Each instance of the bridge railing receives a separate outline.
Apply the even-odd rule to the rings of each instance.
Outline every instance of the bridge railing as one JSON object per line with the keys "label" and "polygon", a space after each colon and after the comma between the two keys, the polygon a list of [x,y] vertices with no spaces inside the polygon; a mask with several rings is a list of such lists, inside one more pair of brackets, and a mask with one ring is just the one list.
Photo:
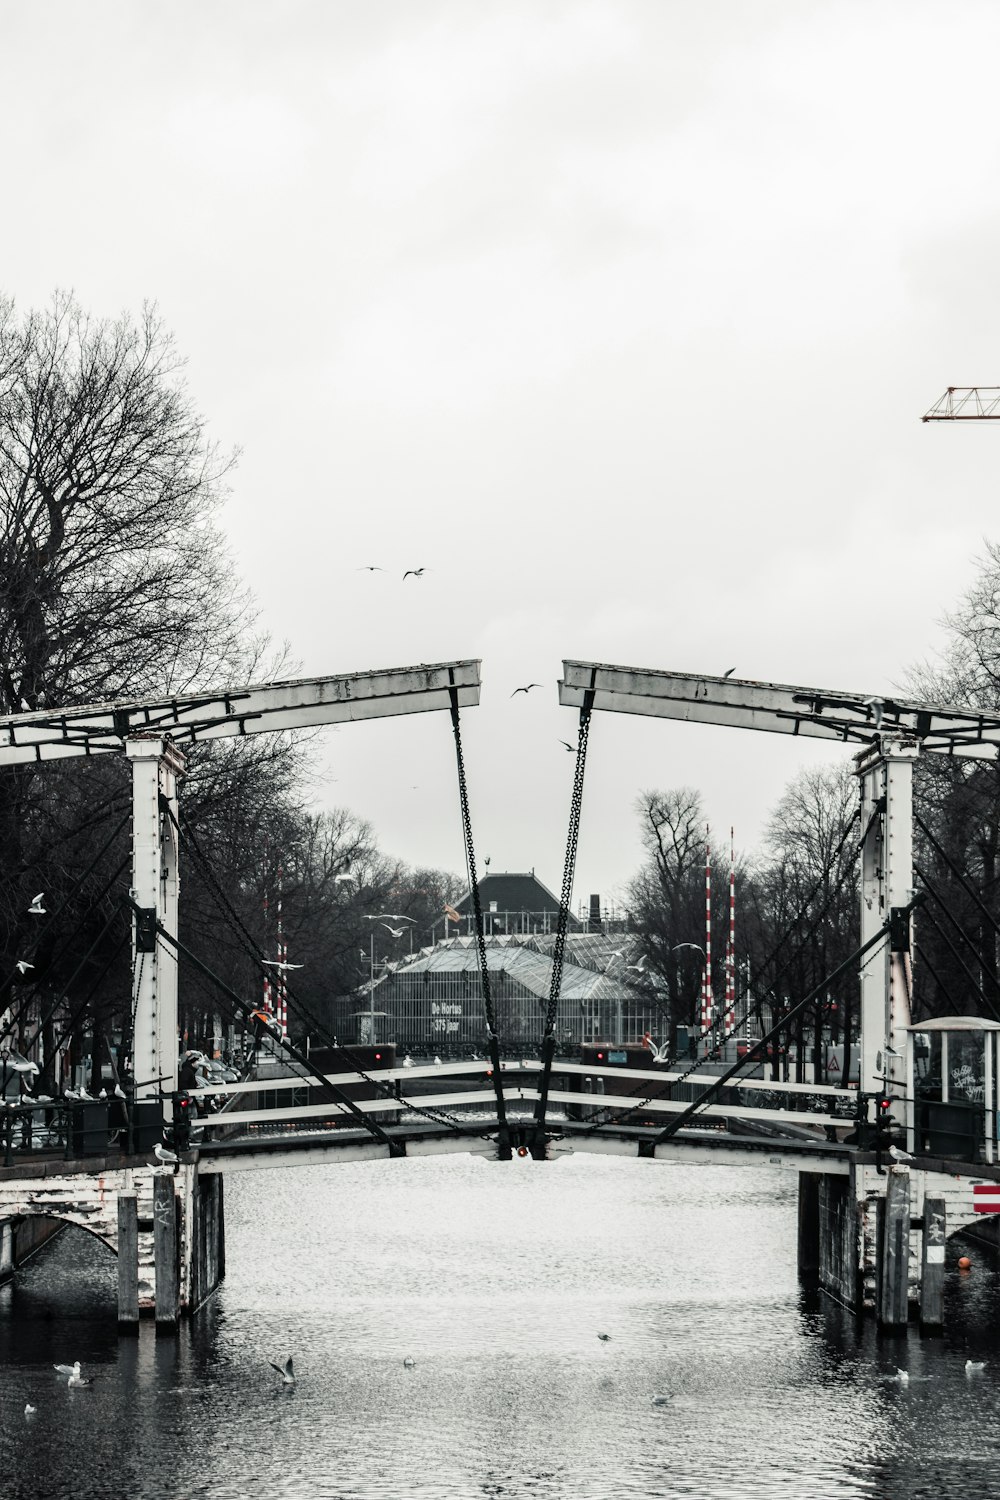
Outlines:
{"label": "bridge railing", "polygon": [[[308,1080],[299,1075],[218,1086],[194,1092],[194,1097],[227,1095],[231,1101],[222,1115],[206,1115],[199,1124],[215,1138],[216,1131],[317,1129],[348,1124],[358,1111],[384,1122],[398,1122],[413,1112],[462,1110],[491,1117],[494,1112],[490,1073],[481,1059],[380,1069],[363,1076],[355,1070],[326,1075],[328,1083],[341,1088],[368,1080],[394,1090],[396,1096],[352,1100],[351,1106],[311,1099]],[[686,1108],[712,1084],[711,1076],[699,1081],[662,1069],[615,1068],[613,1075],[603,1074],[604,1092],[594,1092],[595,1068],[575,1062],[556,1062],[549,1102],[578,1119],[634,1117],[633,1122],[661,1120]],[[847,1128],[854,1119],[856,1092],[830,1085],[799,1084],[753,1078],[733,1080],[718,1101],[705,1107],[700,1118],[715,1129],[728,1120],[780,1123],[817,1129],[826,1125]],[[535,1058],[504,1061],[504,1095],[510,1105],[532,1106],[540,1096],[532,1083],[542,1064]],[[438,1079],[475,1079],[475,1087],[430,1091],[411,1087]],[[261,1107],[259,1100],[264,1093],[274,1102]],[[287,1094],[288,1103],[277,1102]]]}

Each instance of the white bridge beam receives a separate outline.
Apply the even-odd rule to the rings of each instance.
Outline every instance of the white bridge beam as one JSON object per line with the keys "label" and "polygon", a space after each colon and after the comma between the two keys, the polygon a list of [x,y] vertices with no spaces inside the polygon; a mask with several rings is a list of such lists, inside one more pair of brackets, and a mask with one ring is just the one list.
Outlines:
{"label": "white bridge beam", "polygon": [[839,741],[858,748],[876,742],[882,732],[903,733],[917,738],[924,751],[994,759],[1000,754],[1000,716],[957,707],[919,703],[890,694],[885,695],[615,666],[565,659],[563,679],[559,683],[559,703],[582,708],[587,693],[593,693],[592,706],[596,709]]}
{"label": "white bridge beam", "polygon": [[479,661],[470,659],[331,677],[313,678],[225,688],[209,693],[63,709],[49,709],[0,717],[0,765],[123,752],[125,740],[135,734],[155,734],[181,744],[451,708],[453,689],[460,707],[477,705],[480,687]]}

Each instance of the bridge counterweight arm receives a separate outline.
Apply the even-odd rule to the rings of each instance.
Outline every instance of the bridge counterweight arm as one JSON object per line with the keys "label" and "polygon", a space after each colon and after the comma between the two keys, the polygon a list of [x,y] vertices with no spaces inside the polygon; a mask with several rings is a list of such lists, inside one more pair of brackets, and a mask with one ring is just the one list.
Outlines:
{"label": "bridge counterweight arm", "polygon": [[1000,754],[1000,716],[954,706],[918,703],[898,696],[853,692],[566,660],[558,698],[563,706],[582,707],[586,692],[593,691],[593,709],[644,715],[838,741],[858,749],[877,742],[882,734],[912,735],[925,752],[994,759]]}
{"label": "bridge counterweight arm", "polygon": [[51,709],[0,717],[0,765],[14,764],[122,752],[126,737],[148,734],[165,737],[180,744],[437,710],[478,704],[480,687],[479,660],[468,659],[333,677],[312,678],[224,688],[217,692],[67,709]]}

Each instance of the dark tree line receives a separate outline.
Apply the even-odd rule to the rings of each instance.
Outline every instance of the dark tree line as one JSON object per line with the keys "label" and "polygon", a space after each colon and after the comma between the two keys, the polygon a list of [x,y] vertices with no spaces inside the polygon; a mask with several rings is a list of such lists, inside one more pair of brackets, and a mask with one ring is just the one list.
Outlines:
{"label": "dark tree line", "polygon": [[[0,713],[162,697],[289,675],[290,665],[259,630],[253,603],[239,582],[217,520],[236,457],[217,450],[183,380],[183,362],[154,308],[115,320],[90,319],[71,296],[57,296],[46,310],[24,312],[0,298]],[[284,917],[288,946],[303,965],[293,986],[319,1015],[329,1017],[333,996],[356,987],[365,975],[371,911],[403,910],[425,929],[454,894],[454,880],[437,872],[412,872],[378,850],[371,830],[345,811],[310,812],[308,747],[291,735],[264,735],[194,748],[182,786],[181,938],[253,1004],[262,996],[259,972],[248,957],[249,938],[275,957],[275,933],[263,924],[264,895],[275,899],[278,863],[284,868]],[[71,1062],[83,1061],[85,1037],[97,1067],[107,1058],[106,1039],[129,1032],[131,998],[129,920],[121,901],[128,887],[130,779],[124,756],[108,756],[0,770],[0,1035],[14,1047],[41,1041],[47,1069],[63,1045]],[[193,970],[183,975],[181,1026],[192,1043],[207,1041],[220,1003],[212,987]],[[40,891],[44,917],[29,910]],[[307,1029],[290,1006],[293,1031]]]}

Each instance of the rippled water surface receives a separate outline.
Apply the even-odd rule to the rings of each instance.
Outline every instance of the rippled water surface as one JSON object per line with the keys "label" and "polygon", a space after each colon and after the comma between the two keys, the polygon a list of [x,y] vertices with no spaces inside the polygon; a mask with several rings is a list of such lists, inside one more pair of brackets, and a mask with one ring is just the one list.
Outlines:
{"label": "rippled water surface", "polygon": [[[577,1155],[552,1164],[494,1163],[466,1156],[250,1173],[226,1181],[228,1277],[214,1300],[177,1339],[116,1338],[113,1257],[82,1232],[69,1231],[1,1291],[0,1500],[272,1496],[465,1500],[475,1497],[854,1497],[993,1497],[1000,1451],[1000,1296],[988,1252],[952,1242],[946,1337],[880,1338],[825,1299],[800,1289],[795,1270],[796,1182],[775,1169],[678,1166]],[[90,1389],[70,1392],[51,1367],[79,1358],[95,1378]],[[294,1354],[298,1385],[285,1391],[267,1363]],[[968,1356],[988,1361],[981,1375],[966,1376]],[[953,1266],[962,1250],[975,1260],[968,1275]],[[899,1366],[911,1373],[905,1387],[891,1378]]]}

